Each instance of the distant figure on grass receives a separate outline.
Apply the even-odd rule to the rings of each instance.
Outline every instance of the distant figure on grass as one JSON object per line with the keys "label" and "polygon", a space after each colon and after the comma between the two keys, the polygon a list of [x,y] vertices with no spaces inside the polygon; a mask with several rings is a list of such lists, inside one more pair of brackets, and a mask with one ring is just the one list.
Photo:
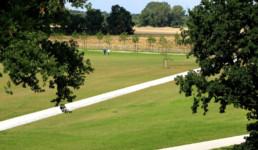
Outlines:
{"label": "distant figure on grass", "polygon": [[110,49],[107,50],[108,54],[109,56],[110,54]]}
{"label": "distant figure on grass", "polygon": [[103,50],[104,54],[105,56],[106,54],[106,49]]}
{"label": "distant figure on grass", "polygon": [[61,103],[60,108],[62,111],[62,112],[67,113],[71,113],[73,112],[66,108],[66,107],[63,103],[62,105]]}

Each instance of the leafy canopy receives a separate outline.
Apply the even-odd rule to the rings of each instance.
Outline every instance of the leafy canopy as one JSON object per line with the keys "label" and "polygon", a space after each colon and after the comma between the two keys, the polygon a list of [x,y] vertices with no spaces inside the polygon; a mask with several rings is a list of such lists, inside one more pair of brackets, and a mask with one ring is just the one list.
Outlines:
{"label": "leafy canopy", "polygon": [[138,18],[140,26],[147,26],[162,27],[167,26],[178,27],[184,25],[185,11],[182,6],[178,5],[174,6],[171,10],[171,6],[166,2],[149,2],[146,6],[142,11]]}
{"label": "leafy canopy", "polygon": [[139,36],[137,35],[133,35],[132,38],[132,42],[136,44],[137,43],[139,42]]}
{"label": "leafy canopy", "polygon": [[96,36],[98,40],[102,40],[104,35],[103,34],[100,30],[96,35]]}
{"label": "leafy canopy", "polygon": [[208,105],[213,99],[216,103],[220,103],[220,111],[221,113],[225,112],[227,105],[232,105],[235,107],[248,110],[247,118],[256,120],[256,122],[248,125],[248,131],[251,131],[251,134],[247,141],[252,148],[249,149],[258,149],[258,121],[257,123],[258,115],[258,43],[258,6],[257,1],[251,0],[242,1],[240,0],[202,0],[201,4],[195,7],[193,10],[189,11],[188,30],[182,32],[183,42],[193,44],[193,48],[189,54],[194,56],[197,58],[197,62],[201,68],[200,75],[192,71],[184,78],[181,76],[176,78],[176,82],[180,87],[180,92],[184,92],[186,96],[191,96],[195,91],[194,102],[192,107],[193,113],[197,112],[197,109],[201,104],[205,114],[208,110]]}
{"label": "leafy canopy", "polygon": [[87,27],[87,31],[89,34],[94,35],[98,32],[104,29],[103,28],[104,16],[101,14],[100,10],[96,9],[91,9],[86,12]]}
{"label": "leafy canopy", "polygon": [[113,7],[112,5],[112,10],[110,15],[111,16],[107,17],[108,29],[107,29],[110,34],[114,35],[118,35],[122,33],[123,32],[127,32],[128,34],[132,34],[134,33],[133,26],[135,25],[132,21],[132,17],[129,11],[128,12],[125,8],[118,6],[120,5],[114,5]]}
{"label": "leafy canopy", "polygon": [[171,27],[178,27],[183,26],[185,21],[184,19],[185,13],[187,11],[183,10],[183,7],[179,5],[175,5],[171,10]]}
{"label": "leafy canopy", "polygon": [[127,39],[128,41],[128,36],[127,32],[123,32],[119,35],[119,39],[120,43],[122,41],[124,41],[124,44]]}
{"label": "leafy canopy", "polygon": [[[51,101],[56,103],[57,106],[62,100],[72,101],[75,97],[71,89],[79,89],[80,86],[84,84],[85,74],[93,72],[93,68],[92,68],[89,60],[84,61],[84,54],[78,51],[76,42],[72,41],[66,42],[53,42],[49,40],[50,35],[52,31],[51,30],[50,25],[57,25],[62,23],[62,18],[68,12],[64,7],[64,0],[13,0],[11,1],[0,1],[0,8],[0,62],[3,66],[3,72],[0,72],[0,77],[4,74],[10,76],[10,81],[8,81],[6,89],[8,93],[11,82],[16,85],[21,85],[24,87],[29,87],[36,92],[43,92],[44,90],[43,86],[47,85],[51,88],[55,88],[57,91],[57,97]],[[86,1],[87,0],[71,0],[73,6],[83,7]],[[39,84],[41,79],[43,81],[43,85]]]}

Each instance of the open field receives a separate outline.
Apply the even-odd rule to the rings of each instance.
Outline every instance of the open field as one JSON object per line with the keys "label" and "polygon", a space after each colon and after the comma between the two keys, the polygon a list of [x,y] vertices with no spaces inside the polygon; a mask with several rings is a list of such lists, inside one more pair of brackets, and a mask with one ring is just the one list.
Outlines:
{"label": "open field", "polygon": [[180,28],[164,27],[134,27],[133,29],[135,30],[135,34],[142,35],[166,35],[179,34],[181,33]]}
{"label": "open field", "polygon": [[[186,46],[184,45],[180,45],[176,44],[175,39],[175,34],[180,34],[180,29],[178,28],[164,27],[160,28],[150,27],[135,27],[135,33],[138,34],[139,38],[139,43],[137,43],[138,51],[146,52],[147,51],[160,52],[164,51],[164,48],[160,45],[159,40],[161,36],[163,36],[167,39],[168,43],[165,48],[170,52],[177,53],[188,53],[191,48],[190,44]],[[134,51],[134,44],[132,41],[132,35],[129,35],[128,38],[125,43],[123,41],[119,42],[119,35],[112,35],[111,38],[111,45],[110,49],[113,50],[119,50]],[[75,39],[78,43],[80,47],[80,48],[95,49],[104,49],[104,48],[108,49],[109,45],[104,42],[104,37],[103,40],[99,41],[96,36],[89,36],[85,45],[84,46],[84,42],[81,38]],[[156,42],[152,45],[152,49],[150,49],[150,45],[147,41],[148,35],[151,35],[156,38]],[[63,39],[51,37],[51,40],[66,41],[68,41],[73,38],[70,36],[65,36],[61,38]]]}
{"label": "open field", "polygon": [[[245,116],[246,112],[241,109],[235,109],[228,106],[226,114],[219,114],[218,104],[209,104],[209,113],[204,117],[201,109],[198,114],[192,114],[190,109],[193,102],[192,97],[186,98],[178,93],[179,87],[175,85],[175,82],[170,82],[116,98],[111,100],[76,110],[71,114],[63,114],[8,130],[0,132],[0,149],[88,149],[92,150],[97,149],[156,149],[228,137],[239,135],[246,134],[245,128],[247,121]],[[171,56],[173,60],[169,69],[162,69],[162,60],[163,56],[152,54],[135,54],[113,53],[109,56],[105,56],[100,52],[90,52],[86,51],[85,57],[91,59],[92,63],[96,70],[93,74],[89,75],[85,85],[80,90],[76,91],[77,100],[136,84],[185,71],[190,69],[197,68],[193,58],[188,59],[184,56]],[[44,93],[34,94],[28,89],[24,89],[20,87],[13,87],[14,95],[12,96],[6,95],[1,88],[0,113],[1,120],[53,106],[49,101],[54,95],[54,91],[48,91]],[[0,80],[1,87],[7,78],[5,77]]]}
{"label": "open field", "polygon": [[[138,51],[145,52],[151,51],[154,52],[160,52],[164,51],[164,49],[159,43],[160,35],[154,35],[152,36],[156,38],[156,42],[152,45],[152,49],[150,49],[150,45],[147,41],[148,37],[147,35],[139,35],[139,43],[137,43]],[[125,43],[123,41],[119,42],[119,35],[112,35],[111,38],[112,38],[110,48],[112,50],[134,51],[134,44],[132,41],[132,35],[129,35],[128,38]],[[168,42],[167,47],[167,51],[173,53],[188,53],[191,47],[192,46],[187,45],[187,46],[182,45],[178,45],[176,44],[174,35],[164,35]],[[108,49],[109,45],[104,42],[104,39],[99,42],[99,40],[94,36],[89,36],[85,45],[85,48],[90,49]],[[64,36],[62,40],[63,41],[68,41],[72,39],[76,40],[78,43],[80,48],[84,48],[84,41],[81,39],[75,39],[71,37],[72,36]],[[56,40],[61,41],[61,38]],[[52,40],[54,40],[53,37]]]}
{"label": "open field", "polygon": [[76,110],[71,114],[63,114],[36,122],[1,132],[0,133],[0,149],[67,149],[88,149],[92,150],[103,149],[149,149],[156,149],[204,141],[233,136],[246,134],[245,127],[247,122],[245,118],[245,111],[228,107],[226,114],[219,114],[219,109],[217,104],[211,104],[209,107],[209,113],[205,116],[202,115],[201,109],[198,114],[192,114],[190,108],[193,102],[192,98],[186,98],[182,95],[178,95],[178,88],[173,81],[169,83],[157,86],[140,91],[87,107]]}
{"label": "open field", "polygon": [[[145,54],[135,54],[113,53],[109,56],[103,56],[103,52],[88,52],[88,50],[85,54],[85,58],[91,59],[92,64],[95,69],[95,73],[88,75],[85,84],[81,89],[75,92],[77,96],[76,100],[78,100],[111,91],[133,85],[152,80],[167,76],[193,69],[198,67],[194,62],[194,58],[186,59],[186,56],[171,56],[172,60],[171,65],[169,69],[163,69],[162,66],[163,56],[155,54],[151,55]],[[4,77],[0,79],[0,98],[1,96],[0,105],[0,120],[3,120],[14,117],[44,109],[55,106],[53,105],[55,104],[48,102],[55,97],[55,90],[47,90],[47,92],[41,93],[34,93],[29,89],[25,89],[20,86],[17,87],[13,86],[12,88],[15,95],[8,95],[5,93],[3,88],[6,83],[8,79],[5,74]]]}

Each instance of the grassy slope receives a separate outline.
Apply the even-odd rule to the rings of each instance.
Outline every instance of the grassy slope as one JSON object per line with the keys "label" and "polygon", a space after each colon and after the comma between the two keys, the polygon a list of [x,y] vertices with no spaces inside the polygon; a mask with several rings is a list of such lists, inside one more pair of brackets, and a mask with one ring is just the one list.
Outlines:
{"label": "grassy slope", "polygon": [[[193,102],[192,98],[186,98],[182,95],[178,95],[178,88],[173,81],[166,84],[160,85],[87,107],[76,110],[71,114],[63,114],[36,122],[4,131],[0,133],[0,149],[92,149],[155,149],[168,147],[227,137],[244,134],[246,133],[245,129],[246,121],[244,111],[229,107],[226,114],[218,114],[218,105],[211,103],[209,112],[204,118],[201,109],[198,114],[193,115],[190,108]],[[161,57],[157,55],[125,54],[115,53],[110,56],[104,56],[100,53],[93,52],[86,55],[92,59],[93,64],[96,69],[95,73],[89,76],[85,86],[81,90],[77,91],[78,99],[87,97],[142,82],[181,72],[196,67],[192,62],[194,60],[184,60],[185,56],[173,56],[174,60],[171,69],[162,69]],[[13,95],[14,99],[5,100],[1,100],[0,108],[5,112],[12,111],[9,115],[15,113],[19,114],[36,108],[41,109],[45,103],[52,105],[48,103],[47,95],[51,95],[52,90],[48,93],[33,94],[27,90],[24,94],[24,89],[17,87],[14,91],[21,95]],[[16,112],[8,109],[15,107],[19,105],[21,112]],[[32,101],[38,101],[33,104]],[[44,98],[40,99],[42,95]]]}
{"label": "grassy slope", "polygon": [[[92,62],[93,67],[96,69],[94,73],[89,75],[86,80],[85,85],[81,87],[81,89],[75,92],[77,96],[77,100],[93,96],[118,89],[148,81],[160,78],[166,76],[186,71],[198,67],[195,63],[193,58],[189,59],[186,59],[186,56],[171,56],[173,60],[170,69],[162,69],[162,62],[163,56],[159,55],[133,54],[113,53],[109,56],[105,56],[100,52],[86,52],[86,58],[90,58]],[[34,93],[28,89],[21,88],[21,86],[15,87],[12,88],[15,95],[7,95],[4,91],[3,87],[6,83],[8,78],[5,76],[2,78],[0,78],[0,97],[0,121],[20,115],[29,113],[55,106],[53,105],[55,104],[48,102],[55,97],[55,90],[47,90],[47,92],[41,93]],[[2,69],[0,65],[0,70]]]}
{"label": "grassy slope", "polygon": [[162,85],[157,86],[140,91],[87,107],[76,110],[71,114],[64,114],[15,128],[6,131],[0,132],[0,149],[88,149],[92,150],[97,149],[156,149],[192,143],[245,134],[245,126],[247,122],[245,118],[245,111],[229,107],[226,114],[218,114],[219,110],[217,104],[211,104],[209,113],[205,116],[202,115],[201,109],[198,114],[192,114],[190,108],[193,102],[192,98],[186,98],[182,95],[178,95],[178,88],[173,81]]}

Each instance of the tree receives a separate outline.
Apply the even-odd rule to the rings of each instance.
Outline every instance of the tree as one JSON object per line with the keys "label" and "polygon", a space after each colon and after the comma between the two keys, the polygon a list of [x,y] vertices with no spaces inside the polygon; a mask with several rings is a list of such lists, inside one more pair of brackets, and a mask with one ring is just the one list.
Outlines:
{"label": "tree", "polygon": [[58,34],[60,33],[54,32],[51,34],[51,36],[54,40],[58,40]]}
{"label": "tree", "polygon": [[158,27],[169,26],[170,20],[169,22],[169,18],[170,14],[169,14],[171,10],[170,5],[166,2],[151,2],[146,5],[146,6],[142,11],[139,17],[139,21],[141,26],[145,26],[152,25],[150,26]]}
{"label": "tree", "polygon": [[82,32],[81,36],[80,36],[84,43],[84,49],[87,49],[87,40],[89,35],[85,32]]}
{"label": "tree", "polygon": [[192,71],[184,78],[180,76],[176,78],[176,84],[180,86],[180,92],[184,92],[186,96],[191,96],[195,91],[194,102],[192,110],[195,114],[201,102],[205,115],[208,111],[208,104],[213,101],[220,104],[220,112],[224,113],[228,105],[233,105],[234,107],[248,110],[247,118],[253,122],[247,125],[247,129],[250,133],[250,136],[246,140],[245,144],[241,145],[239,149],[248,149],[253,150],[258,149],[258,68],[258,35],[258,6],[257,1],[251,0],[244,1],[238,0],[220,1],[222,0],[203,0],[200,5],[196,6],[193,10],[189,11],[189,18],[187,22],[188,29],[182,33],[183,42],[193,44],[193,48],[189,54],[195,56],[201,68],[200,75]]}
{"label": "tree", "polygon": [[166,36],[160,36],[159,43],[162,47],[163,51],[162,53],[164,54],[166,60],[167,58],[168,60],[167,49],[166,49],[168,41],[167,40],[165,37]]}
{"label": "tree", "polygon": [[171,27],[178,27],[183,26],[185,21],[184,22],[185,10],[183,10],[183,7],[179,5],[175,5],[171,10]]}
{"label": "tree", "polygon": [[87,33],[93,35],[95,35],[98,31],[102,30],[103,27],[104,17],[100,11],[101,10],[95,9],[91,9],[86,12],[86,18],[85,18],[87,21]]}
{"label": "tree", "polygon": [[161,52],[164,56],[163,63],[163,68],[168,68],[169,66],[169,57],[168,52],[166,46],[167,48],[167,42],[168,44],[167,38],[166,40],[165,36],[160,36],[159,43],[162,47],[163,51]]}
{"label": "tree", "polygon": [[[6,91],[11,94],[10,88],[11,82],[15,85],[21,85],[24,87],[30,87],[35,92],[42,92],[44,91],[43,87],[48,83],[49,87],[57,90],[57,97],[51,101],[56,103],[57,106],[62,100],[72,101],[75,97],[71,89],[79,89],[84,83],[85,75],[93,71],[89,60],[84,61],[84,54],[78,51],[76,43],[72,40],[68,42],[59,42],[57,41],[53,42],[49,40],[51,32],[50,25],[58,25],[62,20],[63,14],[67,11],[64,7],[64,1],[56,0],[47,0],[43,1],[39,0],[14,0],[10,1],[0,1],[0,17],[1,15],[0,24],[0,62],[3,66],[3,72],[0,72],[0,77],[3,75],[8,75],[11,80],[7,82]],[[83,6],[86,0],[72,0],[72,6]],[[43,81],[43,85],[39,84],[41,79]]]}
{"label": "tree", "polygon": [[137,45],[137,44],[139,41],[139,36],[137,35],[133,35],[132,40],[132,41],[134,44],[134,48],[135,52],[138,52]]}
{"label": "tree", "polygon": [[103,34],[100,30],[96,35],[96,36],[99,41],[99,50],[100,48],[100,42],[103,38],[104,35]]}
{"label": "tree", "polygon": [[75,42],[76,40],[77,44],[79,42],[77,41],[80,37],[80,34],[75,31],[72,33],[72,36]]}
{"label": "tree", "polygon": [[129,34],[133,34],[134,32],[133,28],[134,24],[132,21],[132,17],[129,11],[128,12],[125,8],[118,6],[120,5],[114,5],[113,7],[112,5],[112,10],[110,15],[107,19],[107,24],[108,24],[107,28],[107,32],[108,32],[113,35],[118,35],[122,33],[123,32],[127,32]]}
{"label": "tree", "polygon": [[140,14],[132,14],[132,21],[134,22],[135,26],[139,26],[140,24],[139,23],[139,19],[138,19]]}
{"label": "tree", "polygon": [[64,39],[64,34],[61,32],[60,31],[57,35],[57,38],[61,40],[62,43]]}
{"label": "tree", "polygon": [[124,42],[124,46],[126,49],[125,43],[127,39],[128,41],[128,34],[126,32],[122,32],[119,37],[119,41],[121,42],[122,41]]}
{"label": "tree", "polygon": [[180,34],[176,33],[175,35],[174,33],[174,41],[175,43],[180,45],[181,43],[181,41]]}
{"label": "tree", "polygon": [[161,48],[165,48],[166,47],[168,42],[164,35],[162,35],[161,37],[160,35],[159,44],[163,47]]}
{"label": "tree", "polygon": [[89,24],[87,20],[86,21],[85,17],[79,14],[66,14],[63,18],[68,20],[61,24],[62,31],[63,30],[66,34],[70,35],[74,32],[81,33],[82,33],[82,32],[87,30],[87,25]]}
{"label": "tree", "polygon": [[152,43],[155,43],[156,42],[156,38],[151,35],[149,35],[147,39],[147,43],[148,42],[150,46],[149,45],[149,50],[152,51]]}
{"label": "tree", "polygon": [[111,44],[112,38],[110,34],[109,33],[106,35],[105,35],[104,39],[105,38],[104,42],[108,44],[110,50],[111,46]]}

